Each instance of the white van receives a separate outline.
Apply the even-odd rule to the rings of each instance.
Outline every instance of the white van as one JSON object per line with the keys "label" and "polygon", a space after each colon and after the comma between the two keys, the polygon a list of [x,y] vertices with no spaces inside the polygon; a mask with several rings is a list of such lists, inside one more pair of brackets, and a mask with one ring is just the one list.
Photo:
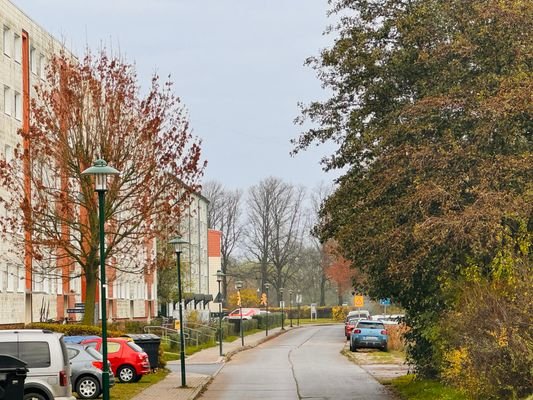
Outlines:
{"label": "white van", "polygon": [[370,314],[368,310],[355,310],[349,312],[346,319],[347,320],[350,318],[366,319],[370,319]]}
{"label": "white van", "polygon": [[28,371],[24,386],[24,400],[76,400],[72,395],[71,382],[71,372],[67,349],[63,341],[63,334],[57,333],[47,330],[20,329],[22,330],[0,330],[0,353],[12,356],[24,361],[27,365]]}

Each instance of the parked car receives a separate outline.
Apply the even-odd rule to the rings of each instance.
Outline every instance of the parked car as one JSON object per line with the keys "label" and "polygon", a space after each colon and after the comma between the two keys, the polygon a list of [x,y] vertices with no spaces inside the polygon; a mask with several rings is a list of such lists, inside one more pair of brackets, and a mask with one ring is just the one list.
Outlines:
{"label": "parked car", "polygon": [[387,352],[388,339],[388,335],[383,323],[379,321],[365,320],[359,320],[352,332],[350,338],[350,349],[353,353],[359,348],[379,348]]}
{"label": "parked car", "polygon": [[0,354],[5,354],[18,358],[27,364],[28,372],[24,384],[24,400],[75,400],[72,394],[71,381],[71,370],[66,346],[63,340],[63,334],[53,332],[48,330],[28,329],[0,331]]}
{"label": "parked car", "polygon": [[346,320],[353,317],[361,319],[370,319],[370,314],[368,310],[354,310],[348,312]]}
{"label": "parked car", "polygon": [[[252,319],[253,316],[258,315],[262,313],[260,309],[258,308],[242,308],[242,319],[248,320]],[[240,319],[240,309],[238,308],[234,310],[228,315],[228,319]]]}
{"label": "parked car", "polygon": [[[143,375],[150,373],[150,365],[148,356],[141,347],[134,343],[131,339],[119,338],[107,338],[107,344],[108,360],[110,361],[113,373],[118,378],[120,382],[127,383],[139,381]],[[81,344],[92,346],[101,353],[102,339],[100,338],[82,340]]]}
{"label": "parked car", "polygon": [[[93,399],[97,397],[101,394],[103,386],[103,362],[102,355],[93,347],[84,345],[67,343],[67,348],[71,366],[72,374],[71,378],[73,391],[76,392],[78,397],[84,399]],[[115,382],[115,378],[111,368],[111,364],[108,360],[109,372],[109,386],[112,387]]]}
{"label": "parked car", "polygon": [[372,315],[372,320],[380,321],[384,323],[386,325],[398,325],[401,318],[401,316],[397,315],[374,315],[373,317]]}
{"label": "parked car", "polygon": [[350,340],[350,336],[352,331],[355,327],[357,323],[360,319],[356,317],[351,317],[346,320],[344,329],[345,331],[346,340]]}

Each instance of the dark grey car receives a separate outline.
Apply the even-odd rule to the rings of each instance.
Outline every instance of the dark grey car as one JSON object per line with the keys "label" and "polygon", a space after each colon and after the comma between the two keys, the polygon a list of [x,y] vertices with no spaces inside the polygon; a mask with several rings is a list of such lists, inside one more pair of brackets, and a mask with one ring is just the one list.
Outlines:
{"label": "dark grey car", "polygon": [[[103,367],[102,355],[95,349],[84,345],[67,343],[67,349],[71,365],[72,375],[71,379],[72,383],[72,390],[75,391],[79,398],[86,399],[93,399],[99,396],[102,390],[102,365]],[[108,361],[110,387],[114,385],[115,379],[109,362]]]}

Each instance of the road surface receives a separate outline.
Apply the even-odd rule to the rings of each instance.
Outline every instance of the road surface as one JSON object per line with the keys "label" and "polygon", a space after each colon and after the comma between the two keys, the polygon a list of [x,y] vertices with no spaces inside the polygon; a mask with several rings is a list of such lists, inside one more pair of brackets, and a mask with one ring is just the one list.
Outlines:
{"label": "road surface", "polygon": [[200,398],[204,400],[304,400],[334,399],[339,400],[392,400],[393,398],[387,390],[362,369],[345,358],[340,352],[344,345],[344,333],[341,325],[330,325],[328,326],[313,326],[292,330],[253,349],[238,353],[231,361],[224,366]]}

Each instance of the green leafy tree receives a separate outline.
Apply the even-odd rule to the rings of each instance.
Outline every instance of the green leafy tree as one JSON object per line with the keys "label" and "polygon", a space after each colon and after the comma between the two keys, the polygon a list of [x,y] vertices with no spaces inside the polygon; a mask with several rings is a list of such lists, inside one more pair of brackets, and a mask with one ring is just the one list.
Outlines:
{"label": "green leafy tree", "polygon": [[[532,179],[533,174],[531,104],[533,89],[532,59],[533,3],[524,1],[477,0],[465,1],[338,0],[330,3],[338,22],[328,32],[337,35],[333,45],[308,61],[331,94],[327,100],[304,105],[299,122],[311,121],[314,125],[294,141],[296,153],[316,142],[334,141],[339,149],[324,161],[326,169],[343,168],[345,172],[338,182],[338,187],[321,208],[321,222],[315,227],[322,240],[334,238],[353,265],[367,273],[370,295],[376,297],[392,297],[407,310],[407,321],[411,327],[409,355],[421,375],[438,375],[442,359],[437,347],[439,318],[457,303],[452,283],[462,281],[462,272],[475,263],[484,279],[493,279],[494,260],[505,245],[505,233],[516,224],[525,224],[530,235],[532,228]],[[511,249],[510,268],[520,260],[531,266],[531,252],[516,247]]]}

